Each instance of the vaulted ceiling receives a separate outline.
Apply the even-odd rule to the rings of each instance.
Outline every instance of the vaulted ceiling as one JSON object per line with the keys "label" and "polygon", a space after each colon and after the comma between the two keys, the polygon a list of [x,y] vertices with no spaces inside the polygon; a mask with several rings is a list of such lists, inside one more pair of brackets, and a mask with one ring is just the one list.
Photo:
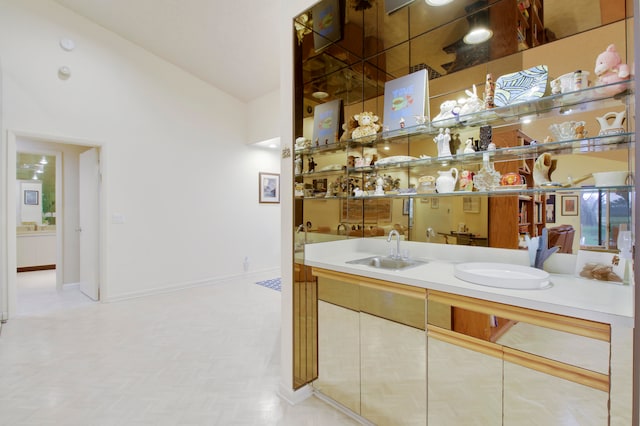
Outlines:
{"label": "vaulted ceiling", "polygon": [[132,42],[229,94],[245,102],[255,99],[279,88],[279,21],[281,0],[54,0],[59,4]]}

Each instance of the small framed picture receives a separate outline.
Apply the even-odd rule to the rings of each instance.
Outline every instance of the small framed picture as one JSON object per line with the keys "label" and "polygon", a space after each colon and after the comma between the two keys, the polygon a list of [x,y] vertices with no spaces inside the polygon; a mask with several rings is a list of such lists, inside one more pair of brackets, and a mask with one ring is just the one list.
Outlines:
{"label": "small framed picture", "polygon": [[27,205],[39,205],[39,191],[35,190],[24,190],[24,204]]}
{"label": "small framed picture", "polygon": [[269,173],[259,172],[259,203],[280,203],[280,174]]}
{"label": "small framed picture", "polygon": [[463,197],[462,201],[463,203],[463,212],[468,213],[479,213],[480,211],[480,199],[477,197]]}
{"label": "small framed picture", "polygon": [[561,214],[564,216],[578,216],[579,206],[579,197],[576,195],[561,196]]}
{"label": "small framed picture", "polygon": [[549,194],[551,195],[547,195],[545,206],[545,214],[546,218],[545,222],[548,223],[556,223],[556,216],[555,203],[556,195],[554,194]]}

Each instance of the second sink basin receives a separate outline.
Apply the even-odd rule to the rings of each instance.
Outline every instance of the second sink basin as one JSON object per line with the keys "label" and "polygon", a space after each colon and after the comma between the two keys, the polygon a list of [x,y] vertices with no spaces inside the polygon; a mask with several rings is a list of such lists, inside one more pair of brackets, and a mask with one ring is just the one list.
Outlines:
{"label": "second sink basin", "polygon": [[550,287],[549,274],[545,271],[531,267],[513,264],[486,262],[469,262],[455,265],[454,274],[459,279],[476,284],[487,286],[511,289],[542,289]]}
{"label": "second sink basin", "polygon": [[345,262],[351,264],[356,264],[365,265],[381,269],[398,270],[402,270],[428,263],[425,261],[414,259],[405,259],[386,256],[372,256]]}

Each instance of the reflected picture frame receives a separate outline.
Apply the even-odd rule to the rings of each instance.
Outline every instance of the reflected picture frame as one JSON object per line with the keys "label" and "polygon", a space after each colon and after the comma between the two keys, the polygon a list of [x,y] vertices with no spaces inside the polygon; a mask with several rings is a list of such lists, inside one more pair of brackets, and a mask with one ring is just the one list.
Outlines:
{"label": "reflected picture frame", "polygon": [[551,194],[546,197],[545,203],[545,223],[556,223],[556,194]]}
{"label": "reflected picture frame", "polygon": [[259,172],[259,203],[280,203],[280,175],[275,173]]}
{"label": "reflected picture frame", "polygon": [[579,206],[579,197],[576,195],[567,195],[561,197],[561,214],[564,216],[578,216]]}
{"label": "reflected picture frame", "polygon": [[39,205],[39,191],[35,190],[24,190],[24,204],[27,205]]}

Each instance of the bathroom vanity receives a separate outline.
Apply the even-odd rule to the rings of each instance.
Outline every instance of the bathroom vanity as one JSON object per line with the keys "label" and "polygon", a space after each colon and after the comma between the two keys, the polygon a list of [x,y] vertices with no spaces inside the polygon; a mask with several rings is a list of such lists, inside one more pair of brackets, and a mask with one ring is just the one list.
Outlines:
{"label": "bathroom vanity", "polygon": [[[384,239],[354,239],[345,241],[315,244],[307,247],[305,262],[317,278],[318,378],[312,384],[318,392],[375,424],[447,424],[556,424],[559,418],[569,418],[580,424],[624,424],[630,421],[631,385],[627,368],[631,355],[631,329],[633,322],[632,287],[589,280],[573,276],[572,255],[561,255],[548,261],[551,285],[538,290],[515,290],[474,284],[455,278],[455,265],[468,260],[490,262],[498,258],[514,264],[527,265],[526,252],[487,248],[475,248],[406,242],[401,243],[413,258],[427,262],[402,270],[389,270],[373,266],[347,263],[351,260],[373,256],[387,256],[389,243]],[[467,331],[464,322],[483,325],[486,334]]]}
{"label": "bathroom vanity", "polygon": [[19,226],[17,230],[16,239],[17,249],[16,247],[17,265],[18,270],[55,269],[56,261],[56,226],[46,225],[38,228],[31,226]]}

